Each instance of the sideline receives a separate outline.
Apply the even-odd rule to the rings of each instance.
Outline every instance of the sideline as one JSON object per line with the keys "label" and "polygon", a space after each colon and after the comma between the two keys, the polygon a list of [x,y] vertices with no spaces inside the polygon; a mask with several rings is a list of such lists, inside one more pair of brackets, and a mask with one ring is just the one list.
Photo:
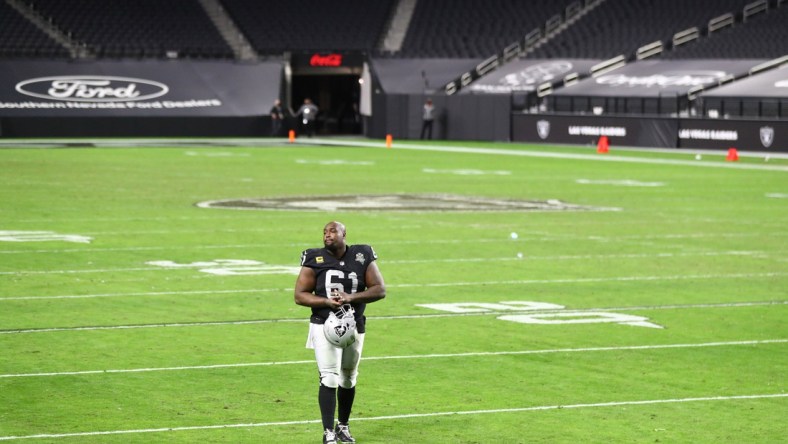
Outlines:
{"label": "sideline", "polygon": [[[521,257],[515,256],[482,258],[461,258],[410,260],[392,260],[380,261],[388,265],[423,263],[461,263],[505,261],[556,260],[591,260],[624,258],[628,259],[647,258],[667,258],[701,256],[713,257],[722,256],[765,256],[764,252],[746,251],[724,251],[722,252],[692,252],[682,253],[662,252],[650,254],[644,253],[592,255],[588,254],[582,255],[527,256]],[[148,271],[174,271],[171,267],[152,266],[144,267],[93,269],[43,270],[32,270],[0,271],[0,275],[26,276],[31,275],[125,272]],[[257,264],[243,265],[245,274],[292,274],[282,269],[288,265],[269,264],[261,262]],[[183,270],[195,270],[217,268],[225,268],[220,265],[206,265],[196,266],[189,264],[180,264],[174,269]],[[283,271],[275,273],[270,271],[262,270],[258,273],[251,273],[253,268],[273,267]],[[0,301],[11,298],[0,297]],[[232,264],[226,268],[235,268]]]}
{"label": "sideline", "polygon": [[[596,408],[679,403],[743,400],[771,399],[788,397],[787,393],[697,397],[683,398],[621,401],[597,403],[554,405],[478,410],[434,412],[417,414],[405,414],[371,417],[360,417],[352,419],[356,421],[374,421],[425,418],[432,417],[458,415],[474,415],[554,410]],[[16,436],[0,436],[0,441],[5,441],[27,439],[84,437],[90,436],[170,432],[185,431],[238,428],[250,428],[310,424],[321,423],[319,419],[301,420],[236,424],[172,427],[141,429],[102,431]]]}
{"label": "sideline", "polygon": [[[548,354],[590,352],[644,350],[690,348],[697,348],[788,343],[788,339],[770,339],[768,340],[756,340],[700,343],[629,346],[591,347],[536,350],[504,351],[490,352],[471,352],[438,354],[361,357],[362,361],[403,360],[410,359],[431,359],[465,357]],[[187,366],[120,369],[94,370],[10,374],[0,374],[0,378],[23,378],[107,374],[159,372],[167,371],[203,370],[248,367],[262,367],[286,365],[314,365],[314,359],[308,360],[259,362]]]}
{"label": "sideline", "polygon": [[[0,148],[124,148],[137,147],[251,147],[326,146],[351,146],[388,149],[384,141],[375,139],[359,138],[359,140],[322,138],[298,138],[291,144],[287,138],[189,138],[181,139],[135,138],[121,139],[14,139],[0,140]],[[393,149],[401,149],[462,153],[487,154],[600,161],[681,165],[699,167],[780,171],[788,171],[788,166],[744,164],[736,162],[635,158],[616,155],[576,154],[512,149],[462,147],[449,145],[417,144],[405,142],[394,142]],[[717,150],[682,148],[669,149],[659,148],[622,147],[616,147],[616,151],[651,152],[670,154],[704,154],[724,156],[726,150]],[[738,152],[740,157],[764,158],[766,155],[776,159],[788,159],[788,153],[776,152],[755,152],[743,150]],[[511,142],[511,146],[522,145],[537,145],[528,143]],[[556,146],[575,147],[586,147],[582,145],[563,144]],[[505,142],[489,142],[499,144]]]}
{"label": "sideline", "polygon": [[[0,335],[35,333],[110,330],[123,330],[153,328],[202,327],[206,326],[247,325],[286,323],[307,323],[309,318],[295,318],[269,319],[175,323],[139,324],[104,326],[53,327],[0,330]],[[549,310],[527,310],[528,314],[545,314],[570,311],[576,313],[603,311],[648,310],[673,309],[754,307],[767,306],[788,305],[788,300],[778,301],[744,302],[734,303],[700,304],[649,306],[594,308]],[[495,311],[464,313],[447,313],[377,316],[368,316],[367,319],[382,320],[421,319],[454,317],[504,315],[520,313],[516,310],[504,311]],[[238,292],[247,292],[250,290],[238,290]],[[192,294],[187,291],[180,294]],[[281,291],[290,291],[286,288]]]}
{"label": "sideline", "polygon": [[[490,148],[482,148],[436,145],[420,145],[405,143],[395,143],[391,149],[401,149],[457,153],[505,155],[512,156],[566,159],[615,162],[676,165],[700,167],[777,171],[788,172],[788,166],[751,164],[734,162],[669,159],[629,157],[616,155],[580,154],[512,149]],[[385,148],[385,144],[381,143],[352,141],[336,141],[324,139],[314,139],[309,141],[299,140],[293,143],[300,145],[355,146],[361,147]],[[698,150],[670,150],[621,148],[622,151],[626,150],[644,152],[654,152],[691,155],[698,152]],[[788,155],[756,152],[747,154],[751,157],[762,157],[766,155],[783,159],[788,158]],[[723,155],[721,151],[711,151],[715,154]],[[738,156],[742,157],[744,152],[740,152]]]}

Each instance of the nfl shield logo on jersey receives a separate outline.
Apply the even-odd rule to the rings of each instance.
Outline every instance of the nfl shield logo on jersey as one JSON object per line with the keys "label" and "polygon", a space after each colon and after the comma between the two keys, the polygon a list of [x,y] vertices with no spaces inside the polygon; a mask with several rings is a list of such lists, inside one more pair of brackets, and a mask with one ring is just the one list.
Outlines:
{"label": "nfl shield logo on jersey", "polygon": [[774,140],[774,127],[765,126],[760,128],[760,140],[763,146],[767,148],[771,146]]}
{"label": "nfl shield logo on jersey", "polygon": [[539,137],[544,140],[545,139],[549,136],[550,130],[550,122],[546,120],[539,120],[537,123],[537,132]]}

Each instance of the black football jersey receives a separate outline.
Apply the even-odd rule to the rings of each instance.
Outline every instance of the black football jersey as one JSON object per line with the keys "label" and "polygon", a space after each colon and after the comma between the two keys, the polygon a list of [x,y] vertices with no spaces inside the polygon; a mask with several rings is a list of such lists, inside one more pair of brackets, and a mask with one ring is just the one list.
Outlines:
{"label": "black football jersey", "polygon": [[[336,258],[331,255],[327,249],[323,248],[308,249],[303,252],[301,258],[301,266],[312,268],[316,276],[316,285],[315,292],[317,296],[328,297],[329,289],[334,288],[349,294],[360,292],[366,289],[365,275],[369,264],[378,258],[371,246],[363,245],[348,245],[344,257]],[[358,332],[365,333],[365,303],[353,303]],[[311,323],[323,324],[329,315],[331,309],[324,307],[318,308],[312,307]]]}

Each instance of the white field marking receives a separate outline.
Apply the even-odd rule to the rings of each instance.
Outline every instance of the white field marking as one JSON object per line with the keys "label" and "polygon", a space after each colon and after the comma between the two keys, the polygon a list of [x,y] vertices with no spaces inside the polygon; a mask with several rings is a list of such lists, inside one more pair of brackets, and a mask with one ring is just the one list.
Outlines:
{"label": "white field marking", "polygon": [[157,296],[182,295],[199,295],[203,294],[207,295],[216,294],[234,294],[253,293],[276,292],[288,291],[289,289],[260,288],[262,289],[230,290],[212,290],[190,291],[174,291],[152,292],[113,293],[77,295],[34,296],[0,297],[0,301],[7,300],[33,300],[40,299],[44,300],[53,299],[76,299],[93,298],[116,297],[135,297],[144,296],[148,297]]}
{"label": "white field marking", "polygon": [[0,334],[30,333],[47,332],[78,331],[117,330],[125,330],[151,328],[166,328],[179,327],[202,326],[242,325],[251,325],[275,323],[307,323],[310,319],[266,319],[262,320],[223,321],[185,323],[167,323],[108,326],[66,327],[60,327],[36,329],[16,330],[0,330]]}
{"label": "white field marking", "polygon": [[[139,221],[169,222],[176,221],[206,221],[229,220],[236,220],[236,217],[223,215],[220,213],[214,213],[210,214],[206,213],[206,215],[196,216],[165,216],[127,217],[82,217],[62,219],[60,221],[71,222],[125,222],[130,220]],[[25,219],[20,219],[16,222],[31,223],[51,223],[52,219],[30,218]],[[278,218],[303,218],[303,215],[281,213]]]}
{"label": "white field marking", "polygon": [[611,254],[589,255],[568,255],[538,256],[526,255],[521,258],[508,257],[490,258],[463,258],[441,259],[424,259],[402,260],[381,260],[381,263],[390,264],[434,263],[475,262],[498,261],[546,260],[586,260],[628,258],[626,259],[643,258],[684,257],[693,256],[756,256],[764,254],[763,252],[749,251],[726,251],[724,252],[708,252],[672,253],[668,252],[664,253],[642,254]]}
{"label": "white field marking", "polygon": [[207,261],[188,263],[177,263],[173,261],[166,260],[162,261],[149,261],[145,264],[152,265],[166,269],[196,269],[200,272],[223,276],[252,275],[285,274],[289,274],[298,275],[301,267],[281,265],[273,265],[254,260],[242,259],[215,259],[211,261]]}
{"label": "white field marking", "polygon": [[[616,155],[580,154],[539,151],[528,151],[512,149],[463,147],[453,146],[417,145],[398,143],[394,145],[394,149],[456,153],[498,155],[524,157],[551,158],[609,162],[638,163],[688,166],[697,167],[778,171],[788,172],[788,166],[767,165],[732,162],[698,162],[694,160],[687,160],[652,158],[628,157]],[[314,139],[312,140],[300,140],[296,142],[303,145],[321,145],[354,146],[388,149],[383,144],[376,142],[342,141],[336,141],[324,139]]]}
{"label": "white field marking", "polygon": [[84,252],[88,253],[109,252],[134,251],[160,251],[165,250],[169,251],[186,250],[236,249],[242,248],[247,249],[251,248],[256,249],[275,246],[292,247],[307,247],[314,243],[292,243],[290,244],[250,244],[206,245],[197,245],[184,247],[156,246],[125,247],[109,248],[89,248],[51,249],[29,250],[0,250],[0,254],[13,254],[36,253],[46,254],[65,253],[77,253]]}
{"label": "white field marking", "polygon": [[[248,260],[220,260],[212,262],[203,262],[192,264],[176,264],[169,261],[152,261],[146,263],[155,266],[151,267],[117,268],[103,269],[61,270],[38,270],[8,271],[0,272],[0,275],[27,275],[60,274],[99,273],[125,272],[132,271],[171,271],[175,269],[190,269],[199,268],[198,271],[215,275],[252,275],[275,274],[297,274],[301,267],[280,265],[270,265],[263,262]],[[222,261],[226,262],[223,266]]]}
{"label": "white field marking", "polygon": [[[269,243],[214,245],[201,245],[187,246],[182,248],[166,246],[153,246],[106,248],[87,248],[20,250],[0,250],[0,254],[13,254],[36,253],[51,254],[56,253],[101,252],[135,251],[188,250],[250,248],[254,249],[276,247],[285,247],[302,248],[314,246],[315,242],[299,242],[297,243]],[[384,241],[375,242],[376,245],[429,244],[466,244],[470,241],[456,239],[434,240],[420,240]],[[161,231],[151,232],[140,231],[123,233],[117,232],[91,233],[97,236],[103,236],[129,234],[141,235],[146,234],[170,234],[174,231]],[[474,239],[473,242],[480,243],[495,243],[510,239],[492,238],[488,239]],[[204,231],[193,230],[192,233],[208,232]],[[736,233],[734,237],[740,237],[741,233]],[[716,237],[726,237],[724,234]],[[185,231],[178,231],[179,234]]]}
{"label": "white field marking", "polygon": [[[713,275],[685,275],[663,276],[642,276],[594,278],[559,279],[492,281],[413,284],[396,284],[386,285],[391,288],[435,287],[468,286],[503,285],[559,284],[574,283],[605,282],[651,281],[668,280],[701,279],[749,278],[760,277],[773,277],[784,276],[788,273],[778,273],[735,274]],[[105,294],[69,295],[41,296],[12,296],[0,297],[0,302],[7,300],[62,299],[76,299],[106,297],[149,296],[173,295],[208,294],[247,293],[254,292],[290,292],[293,288],[280,288],[276,289],[265,288],[261,289],[201,291],[178,291],[156,292],[113,293]]]}
{"label": "white field marking", "polygon": [[[199,268],[200,272],[212,274],[231,275],[252,274],[256,275],[269,274],[298,274],[300,267],[283,265],[273,265],[251,260],[218,259],[210,262],[198,262],[187,264],[178,264],[171,261],[149,261],[145,263],[154,267],[115,268],[109,269],[55,270],[35,270],[1,271],[0,275],[28,275],[98,273],[140,271],[166,271],[176,269],[188,269]],[[381,260],[382,264],[445,263],[503,261],[536,260],[591,260],[624,258],[628,259],[641,258],[666,258],[696,256],[755,256],[764,255],[764,252],[746,251],[728,251],[724,252],[659,253],[645,254],[575,255],[539,256],[526,255],[521,258],[513,257],[481,258],[461,258],[410,260]],[[226,274],[217,270],[228,269]],[[236,273],[231,272],[235,269]]]}
{"label": "white field marking", "polygon": [[788,199],[788,193],[768,193],[767,192],[766,197],[784,199]]}
{"label": "white field marking", "polygon": [[[178,323],[166,323],[104,326],[60,327],[5,330],[0,330],[0,335],[7,334],[15,334],[84,331],[109,330],[125,330],[149,328],[198,327],[208,326],[249,325],[284,323],[305,323],[310,320],[301,318],[295,319],[267,319],[232,321],[221,321]],[[662,306],[644,306],[572,309],[572,313],[581,313],[595,311],[651,310],[672,309],[756,307],[779,305],[788,305],[788,301],[763,301],[758,302],[723,303],[715,304],[678,304]],[[495,316],[513,314],[512,310],[499,311],[464,313],[448,313],[378,316],[368,316],[369,319],[380,320],[393,320],[439,318],[474,316]],[[558,312],[558,310],[544,310],[537,312],[542,314]],[[280,291],[293,291],[290,289],[283,289]],[[564,312],[565,308],[559,311]]]}
{"label": "white field marking", "polygon": [[575,182],[579,184],[590,184],[609,185],[618,186],[641,187],[660,187],[665,186],[665,182],[644,182],[633,180],[602,180],[580,179],[576,179]]}
{"label": "white field marking", "polygon": [[625,325],[659,329],[664,329],[664,327],[655,323],[649,322],[649,318],[641,316],[620,313],[602,312],[590,312],[564,311],[566,312],[546,313],[526,313],[503,315],[496,318],[500,320],[526,324],[559,325],[576,324],[605,323],[615,323],[621,325]]}
{"label": "white field marking", "polygon": [[443,169],[423,168],[422,172],[430,174],[448,174],[466,176],[491,175],[499,175],[497,176],[512,175],[511,171],[501,170],[489,170],[467,169]]}
{"label": "white field marking", "polygon": [[[281,149],[294,145],[285,138],[224,137],[219,138],[180,138],[176,140],[156,138],[113,139],[50,139],[0,140],[0,148],[5,147],[17,148],[22,147],[35,147],[60,148],[65,144],[76,142],[83,143],[89,143],[97,148],[106,147],[118,147],[175,146],[190,148],[194,146],[213,148],[219,147],[232,149],[237,148],[250,148],[257,149],[270,148]],[[622,151],[675,154],[694,154],[698,153],[714,155],[725,157],[728,149],[707,149],[677,150],[673,148],[665,148],[622,146],[615,149]],[[384,142],[373,139],[366,139],[367,141],[326,139],[311,138],[313,139],[297,139],[294,144],[314,145],[314,144],[376,147],[381,148],[385,147]],[[761,158],[767,155],[776,159],[788,159],[788,153],[760,151],[741,151],[738,156]],[[588,148],[595,151],[596,147]],[[395,141],[397,147],[400,143]]]}
{"label": "white field marking", "polygon": [[0,275],[34,275],[57,274],[69,274],[92,273],[106,273],[117,272],[140,271],[162,271],[166,269],[158,267],[148,267],[144,268],[127,268],[105,269],[94,269],[72,270],[36,270],[14,271],[6,271],[0,272]]}
{"label": "white field marking", "polygon": [[297,159],[295,162],[298,164],[307,164],[330,165],[337,165],[341,166],[346,165],[351,165],[366,166],[375,165],[375,162],[371,161],[354,161],[337,159],[327,160],[317,160]]}
{"label": "white field marking", "polygon": [[549,279],[537,280],[514,280],[470,282],[429,283],[413,284],[397,284],[390,287],[399,288],[428,287],[449,287],[501,285],[555,284],[578,283],[615,282],[646,281],[681,280],[706,279],[731,279],[765,277],[775,277],[788,276],[788,272],[771,272],[769,273],[710,274],[688,275],[658,276],[640,276],[596,278]]}
{"label": "white field marking", "polygon": [[188,156],[217,158],[218,157],[249,157],[252,155],[249,153],[238,152],[222,151],[208,152],[198,151],[187,151],[183,153]]}
{"label": "white field marking", "polygon": [[[702,239],[711,237],[716,238],[746,238],[760,236],[780,237],[788,235],[788,231],[783,230],[769,233],[759,233],[743,231],[728,233],[655,234],[647,235],[599,236],[546,235],[542,233],[538,235],[520,234],[518,241],[538,241],[542,242],[555,241],[584,240],[606,242],[669,239]],[[53,254],[57,253],[94,252],[139,251],[222,249],[243,248],[297,247],[299,248],[313,246],[315,242],[299,242],[297,243],[271,243],[188,246],[182,248],[167,246],[155,246],[100,248],[41,249],[37,250],[0,250],[0,254],[19,254],[32,253]],[[418,240],[376,241],[374,245],[442,244],[495,243],[512,241],[508,235],[494,238],[482,238],[470,240],[464,239],[432,239]],[[131,233],[91,233],[95,235],[152,234],[143,231]],[[163,231],[162,234],[172,233],[172,231]],[[476,224],[480,228],[484,228]]]}
{"label": "white field marking", "polygon": [[[595,408],[664,404],[700,402],[768,399],[783,398],[788,397],[786,393],[742,395],[698,397],[665,399],[618,401],[599,403],[593,403],[537,406],[478,410],[452,411],[421,413],[416,413],[370,417],[356,417],[353,421],[385,421],[459,415],[475,415],[510,413],[517,413],[537,411]],[[168,433],[182,431],[209,430],[239,428],[252,428],[297,425],[314,424],[321,423],[319,419],[301,420],[254,423],[245,423],[193,426],[176,426],[157,428],[83,432],[10,436],[0,436],[0,441],[4,441],[28,439],[45,439],[131,434],[156,433]]]}
{"label": "white field marking", "polygon": [[[788,339],[769,339],[767,340],[753,340],[699,343],[665,344],[630,346],[587,347],[554,349],[503,351],[452,353],[439,354],[405,355],[362,357],[362,361],[403,360],[418,359],[430,359],[519,355],[547,354],[624,351],[693,348],[723,347],[730,346],[780,344],[788,343]],[[22,378],[107,374],[128,373],[137,373],[171,371],[204,370],[246,367],[261,367],[287,365],[314,365],[314,359],[308,360],[280,361],[222,364],[149,368],[118,369],[72,371],[17,374],[0,374],[0,378]]]}
{"label": "white field marking", "polygon": [[59,241],[89,244],[92,240],[92,238],[84,235],[68,234],[60,234],[53,231],[24,231],[2,230],[0,233],[0,241],[7,242],[38,242]]}

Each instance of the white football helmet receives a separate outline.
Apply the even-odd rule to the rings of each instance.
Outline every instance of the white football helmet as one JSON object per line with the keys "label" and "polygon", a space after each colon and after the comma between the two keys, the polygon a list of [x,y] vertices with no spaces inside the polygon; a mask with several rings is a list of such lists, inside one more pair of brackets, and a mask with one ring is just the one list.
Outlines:
{"label": "white football helmet", "polygon": [[340,348],[344,348],[356,342],[356,322],[354,317],[355,312],[351,305],[347,304],[341,307],[338,311],[330,313],[323,326],[324,335],[329,342],[333,345]]}

